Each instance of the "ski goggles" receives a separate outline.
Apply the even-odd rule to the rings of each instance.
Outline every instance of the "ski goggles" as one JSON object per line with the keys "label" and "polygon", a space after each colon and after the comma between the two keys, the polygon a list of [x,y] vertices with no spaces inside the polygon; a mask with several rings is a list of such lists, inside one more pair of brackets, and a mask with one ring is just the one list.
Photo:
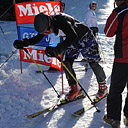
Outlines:
{"label": "ski goggles", "polygon": [[91,3],[91,6],[97,6],[97,3]]}

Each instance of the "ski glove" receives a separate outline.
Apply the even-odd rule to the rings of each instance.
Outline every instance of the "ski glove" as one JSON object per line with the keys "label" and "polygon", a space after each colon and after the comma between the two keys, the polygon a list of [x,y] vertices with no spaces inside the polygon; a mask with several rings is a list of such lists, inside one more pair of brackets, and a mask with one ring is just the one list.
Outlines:
{"label": "ski glove", "polygon": [[45,51],[45,54],[50,57],[58,57],[59,54],[63,54],[63,53],[65,50],[66,49],[64,45],[62,44],[64,43],[60,43],[56,46],[58,47],[47,47]]}
{"label": "ski glove", "polygon": [[25,47],[29,45],[29,43],[28,39],[24,38],[26,39],[20,40],[15,40],[13,44],[13,46],[17,49],[23,49],[23,47]]}
{"label": "ski glove", "polygon": [[45,51],[45,54],[49,57],[58,57],[59,52],[57,48],[55,47],[50,47],[48,46]]}
{"label": "ski glove", "polygon": [[94,36],[96,36],[96,32],[97,34],[99,30],[98,27],[90,27],[90,28],[93,32]]}

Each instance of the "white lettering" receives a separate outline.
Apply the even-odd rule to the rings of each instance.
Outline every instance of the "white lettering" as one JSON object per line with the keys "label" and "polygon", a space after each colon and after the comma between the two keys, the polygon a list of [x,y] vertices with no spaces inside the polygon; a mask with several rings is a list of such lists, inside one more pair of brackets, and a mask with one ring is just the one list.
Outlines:
{"label": "white lettering", "polygon": [[56,4],[53,8],[51,3],[46,3],[42,4],[44,5],[36,6],[35,2],[34,4],[26,4],[26,7],[22,5],[17,5],[17,7],[18,7],[20,12],[19,16],[21,17],[24,16],[28,16],[26,15],[31,16],[36,15],[40,13],[41,12],[45,12],[43,13],[49,14],[50,12],[50,15],[54,15],[54,13],[59,12],[60,12],[60,7],[57,5]]}
{"label": "white lettering", "polygon": [[50,43],[51,41],[54,42],[54,37],[55,37],[52,33]]}
{"label": "white lettering", "polygon": [[52,58],[52,64],[56,65],[56,58]]}
{"label": "white lettering", "polygon": [[56,5],[54,7],[55,12],[60,12],[60,6]]}
{"label": "white lettering", "polygon": [[48,7],[50,14],[50,15],[54,15],[54,11],[52,10],[54,10],[51,5],[50,3],[46,3],[46,4]]}
{"label": "white lettering", "polygon": [[32,8],[34,9],[35,13],[35,15],[39,14],[38,7],[36,6],[35,5],[34,3]]}
{"label": "white lettering", "polygon": [[[34,58],[32,59],[37,60],[37,50],[32,50],[31,54],[29,50],[29,54]],[[29,55],[24,52],[24,59],[27,59],[27,57],[30,59]]]}
{"label": "white lettering", "polygon": [[30,38],[31,38],[37,35],[37,33],[30,33]]}
{"label": "white lettering", "polygon": [[61,67],[61,63],[57,58],[57,63],[58,67]]}
{"label": "white lettering", "polygon": [[27,59],[27,57],[30,59],[29,55],[24,51],[24,59],[28,60]]}
{"label": "white lettering", "polygon": [[33,51],[29,54],[34,58],[32,59],[37,60],[37,50],[31,50]]}
{"label": "white lettering", "polygon": [[48,14],[48,10],[46,6],[42,5],[39,7],[40,12],[44,12],[44,13]]}
{"label": "white lettering", "polygon": [[20,11],[20,15],[18,16],[23,16],[23,13],[26,17],[28,11],[28,16],[31,16],[35,14],[32,13],[31,4],[26,4],[26,8],[22,5],[18,5]]}
{"label": "white lettering", "polygon": [[49,42],[49,36],[51,35],[48,35],[48,38],[45,38],[46,42]]}
{"label": "white lettering", "polygon": [[43,54],[42,52],[41,54],[41,50],[39,54],[38,52],[39,57],[39,61],[43,61],[44,63]]}
{"label": "white lettering", "polygon": [[23,35],[23,39],[26,38],[31,38],[37,35],[37,33],[30,33],[24,32]]}
{"label": "white lettering", "polygon": [[47,63],[51,63],[51,57],[49,57],[45,55],[44,54],[44,59]]}
{"label": "white lettering", "polygon": [[26,32],[24,33],[23,34],[23,40],[25,38],[29,38],[29,34]]}
{"label": "white lettering", "polygon": [[[44,52],[43,51],[45,50],[38,50],[38,51],[35,49],[30,52],[29,50],[29,53],[35,61],[45,62],[44,63],[45,65],[50,64],[55,65],[57,67],[61,68],[61,62],[55,58],[53,58],[46,56]],[[23,50],[24,54],[23,59],[26,60],[31,60],[30,63],[32,61],[30,56],[24,51]]]}

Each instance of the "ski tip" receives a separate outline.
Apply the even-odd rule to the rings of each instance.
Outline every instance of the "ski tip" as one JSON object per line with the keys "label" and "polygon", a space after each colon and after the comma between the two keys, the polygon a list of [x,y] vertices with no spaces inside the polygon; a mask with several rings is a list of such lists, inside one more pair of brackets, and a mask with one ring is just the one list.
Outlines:
{"label": "ski tip", "polygon": [[98,108],[97,111],[99,114],[101,112]]}
{"label": "ski tip", "polygon": [[28,115],[23,116],[30,119],[31,119],[35,117],[36,116]]}
{"label": "ski tip", "polygon": [[72,116],[77,117],[79,117],[81,115],[73,113],[72,112]]}
{"label": "ski tip", "polygon": [[26,115],[23,117],[29,118],[33,118],[31,116]]}

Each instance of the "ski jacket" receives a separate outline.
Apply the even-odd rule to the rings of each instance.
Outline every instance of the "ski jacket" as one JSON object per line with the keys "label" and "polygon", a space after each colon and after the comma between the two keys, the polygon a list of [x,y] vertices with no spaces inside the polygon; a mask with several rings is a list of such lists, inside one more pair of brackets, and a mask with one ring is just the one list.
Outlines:
{"label": "ski jacket", "polygon": [[86,13],[85,14],[85,19],[84,17],[85,22],[85,26],[86,24],[89,28],[94,27],[98,27],[97,23],[97,19],[95,11],[91,9],[88,9]]}
{"label": "ski jacket", "polygon": [[113,10],[110,16],[108,17],[104,31],[107,37],[114,37],[112,36],[116,35],[115,44],[114,43],[115,60],[113,61],[123,63],[128,63],[128,2],[126,3],[124,3],[119,6]]}
{"label": "ski jacket", "polygon": [[[56,14],[56,15],[52,17],[52,24],[53,30],[56,35],[58,35],[60,29],[65,35],[65,40],[61,43],[57,44],[62,46],[61,47],[61,48],[63,47],[67,48],[69,46],[74,42],[78,42],[88,31],[89,30],[87,26],[86,26],[76,19],[64,13],[60,13]],[[38,34],[34,37],[29,39],[29,45],[32,45],[38,43],[44,36],[45,35]]]}

